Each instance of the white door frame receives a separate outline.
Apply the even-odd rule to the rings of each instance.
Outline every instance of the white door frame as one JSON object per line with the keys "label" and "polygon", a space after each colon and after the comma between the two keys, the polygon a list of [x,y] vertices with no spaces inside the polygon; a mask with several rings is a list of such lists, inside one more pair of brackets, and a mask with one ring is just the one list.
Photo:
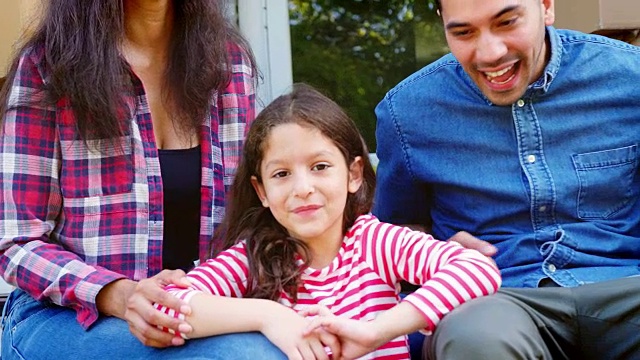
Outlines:
{"label": "white door frame", "polygon": [[247,39],[255,55],[257,63],[262,79],[258,84],[256,109],[259,111],[276,97],[287,91],[293,82],[290,32],[289,23],[288,0],[238,0],[238,17],[240,30]]}

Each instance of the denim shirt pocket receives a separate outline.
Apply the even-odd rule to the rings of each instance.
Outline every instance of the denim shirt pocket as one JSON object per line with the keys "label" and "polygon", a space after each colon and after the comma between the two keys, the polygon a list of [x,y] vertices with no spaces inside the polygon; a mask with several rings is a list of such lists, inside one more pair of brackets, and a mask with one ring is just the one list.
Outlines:
{"label": "denim shirt pocket", "polygon": [[579,186],[577,210],[579,218],[586,219],[603,219],[608,218],[628,205],[633,196],[633,183],[637,170],[638,159],[637,154],[637,144],[625,147],[594,152],[572,155],[573,162],[579,181]]}

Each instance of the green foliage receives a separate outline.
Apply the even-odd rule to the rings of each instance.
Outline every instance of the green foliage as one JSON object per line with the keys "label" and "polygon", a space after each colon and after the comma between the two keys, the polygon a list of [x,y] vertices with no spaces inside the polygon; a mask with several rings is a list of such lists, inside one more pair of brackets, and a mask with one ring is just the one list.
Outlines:
{"label": "green foliage", "polygon": [[289,6],[292,43],[294,81],[308,83],[323,91],[340,104],[357,123],[372,152],[375,148],[375,119],[374,108],[388,90],[408,75],[447,52],[441,21],[433,7],[433,0],[420,1],[406,0],[350,0],[342,1],[320,0],[305,1],[291,0]]}

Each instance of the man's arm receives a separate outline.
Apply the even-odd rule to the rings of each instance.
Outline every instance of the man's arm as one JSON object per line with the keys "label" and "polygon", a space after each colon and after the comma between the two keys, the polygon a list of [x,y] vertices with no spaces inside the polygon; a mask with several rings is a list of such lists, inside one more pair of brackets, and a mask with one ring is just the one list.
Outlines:
{"label": "man's arm", "polygon": [[427,188],[416,176],[411,166],[415,165],[410,153],[406,151],[407,145],[403,126],[394,115],[393,100],[387,95],[378,105],[375,110],[377,118],[376,132],[377,146],[376,154],[380,160],[376,172],[376,189],[373,210],[373,214],[382,221],[397,224],[425,224],[429,214],[428,208],[430,195]]}

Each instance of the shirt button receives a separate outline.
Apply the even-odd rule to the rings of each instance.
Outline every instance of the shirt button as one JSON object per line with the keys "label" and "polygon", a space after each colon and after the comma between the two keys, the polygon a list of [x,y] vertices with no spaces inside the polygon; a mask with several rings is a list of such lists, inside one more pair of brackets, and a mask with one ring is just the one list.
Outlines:
{"label": "shirt button", "polygon": [[556,266],[552,264],[551,263],[548,267],[549,272],[554,273],[556,270]]}
{"label": "shirt button", "polygon": [[547,208],[545,207],[547,206],[540,206],[539,209],[540,212],[545,212]]}
{"label": "shirt button", "polygon": [[525,101],[521,99],[520,98],[517,102],[517,106],[519,107],[523,107],[525,105]]}
{"label": "shirt button", "polygon": [[534,155],[529,155],[527,158],[527,162],[533,164],[531,163],[535,163],[536,159],[536,156]]}

